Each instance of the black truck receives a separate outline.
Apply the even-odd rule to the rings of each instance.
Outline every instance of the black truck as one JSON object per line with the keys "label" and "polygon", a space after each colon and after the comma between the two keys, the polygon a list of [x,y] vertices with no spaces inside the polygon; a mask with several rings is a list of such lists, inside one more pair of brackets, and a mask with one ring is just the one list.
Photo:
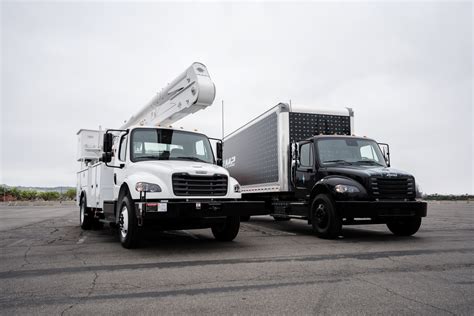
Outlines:
{"label": "black truck", "polygon": [[427,215],[427,203],[421,201],[415,179],[411,174],[391,168],[389,146],[365,137],[353,136],[354,116],[352,109],[348,108],[342,111],[295,108],[284,103],[280,103],[242,127],[224,138],[224,166],[241,184],[242,198],[251,201],[264,201],[266,209],[278,221],[297,219],[307,220],[317,235],[324,238],[334,238],[340,235],[343,225],[372,224],[385,224],[393,234],[403,236],[414,235],[421,225],[421,219]]}

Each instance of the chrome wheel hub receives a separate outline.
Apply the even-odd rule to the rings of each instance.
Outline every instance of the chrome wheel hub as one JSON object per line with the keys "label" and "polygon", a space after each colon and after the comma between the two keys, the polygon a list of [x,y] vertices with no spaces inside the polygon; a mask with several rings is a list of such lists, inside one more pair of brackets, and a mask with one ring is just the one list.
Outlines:
{"label": "chrome wheel hub", "polygon": [[82,225],[84,222],[85,210],[85,206],[83,202],[80,207],[80,224]]}
{"label": "chrome wheel hub", "polygon": [[119,224],[121,236],[122,238],[126,238],[126,237],[128,233],[129,218],[128,217],[128,210],[126,206],[124,206],[121,211],[119,219]]}
{"label": "chrome wheel hub", "polygon": [[327,226],[328,220],[328,214],[326,208],[324,204],[319,204],[316,210],[315,211],[315,219],[318,226],[319,227],[323,228]]}

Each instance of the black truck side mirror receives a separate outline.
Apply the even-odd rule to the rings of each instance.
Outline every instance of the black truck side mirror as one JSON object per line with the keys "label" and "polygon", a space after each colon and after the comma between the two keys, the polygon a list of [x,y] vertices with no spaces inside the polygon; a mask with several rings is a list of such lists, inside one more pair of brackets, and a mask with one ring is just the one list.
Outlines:
{"label": "black truck side mirror", "polygon": [[390,167],[390,149],[388,144],[386,143],[378,143],[379,147],[382,151],[382,153],[386,162],[387,166]]}
{"label": "black truck side mirror", "polygon": [[217,164],[218,166],[222,166],[223,164],[223,145],[221,141],[218,141],[216,144],[216,154]]}
{"label": "black truck side mirror", "polygon": [[299,167],[300,163],[299,158],[298,152],[299,154],[299,148],[297,143],[295,142],[293,142],[290,147],[291,161],[291,167],[295,170]]}

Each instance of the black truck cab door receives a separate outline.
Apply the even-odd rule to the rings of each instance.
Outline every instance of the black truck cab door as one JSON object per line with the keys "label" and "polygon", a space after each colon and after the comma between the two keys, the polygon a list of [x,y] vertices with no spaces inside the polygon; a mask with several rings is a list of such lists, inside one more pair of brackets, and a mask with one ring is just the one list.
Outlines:
{"label": "black truck cab door", "polygon": [[296,167],[294,183],[295,183],[295,193],[297,198],[306,200],[309,196],[312,188],[316,182],[315,177],[315,159],[314,142],[300,142],[298,148],[298,159]]}

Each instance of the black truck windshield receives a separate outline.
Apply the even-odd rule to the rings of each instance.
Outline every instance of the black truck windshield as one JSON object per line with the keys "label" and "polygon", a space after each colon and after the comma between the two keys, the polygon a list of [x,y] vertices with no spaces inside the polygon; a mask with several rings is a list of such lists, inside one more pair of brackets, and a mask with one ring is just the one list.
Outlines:
{"label": "black truck windshield", "polygon": [[131,139],[131,150],[130,155],[133,162],[148,160],[178,160],[193,161],[209,163],[214,163],[214,159],[210,143],[207,137],[201,134],[182,131],[163,129],[137,129],[132,132]]}
{"label": "black truck windshield", "polygon": [[321,139],[317,141],[317,146],[320,163],[324,165],[336,164],[349,165],[363,165],[386,166],[385,160],[376,141],[362,139],[348,138],[334,138],[332,139]]}

